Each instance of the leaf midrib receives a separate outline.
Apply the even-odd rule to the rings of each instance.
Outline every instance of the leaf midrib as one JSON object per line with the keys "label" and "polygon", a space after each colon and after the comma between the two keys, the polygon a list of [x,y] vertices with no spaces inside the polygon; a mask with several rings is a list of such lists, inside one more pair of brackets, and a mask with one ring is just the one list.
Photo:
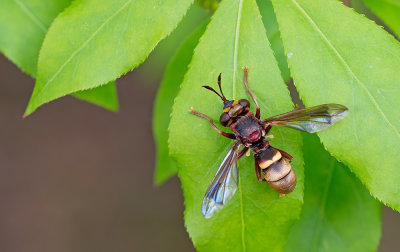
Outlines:
{"label": "leaf midrib", "polygon": [[236,93],[236,85],[237,65],[237,61],[238,47],[240,32],[241,12],[242,12],[243,0],[239,0],[239,6],[237,16],[235,31],[234,51],[233,54],[233,67],[232,86],[232,99],[235,99]]}
{"label": "leaf midrib", "polygon": [[134,1],[132,0],[128,0],[113,14],[106,19],[88,38],[87,40],[83,42],[81,46],[79,47],[74,51],[72,53],[68,59],[64,62],[48,81],[44,84],[42,88],[39,92],[37,96],[38,98],[45,89],[58,75],[65,67],[80,51],[84,49],[93,38],[102,30],[104,26],[108,23],[123,10],[131,3]]}
{"label": "leaf midrib", "polygon": [[318,34],[320,35],[323,40],[338,58],[345,68],[356,81],[360,86],[366,93],[368,97],[372,102],[385,121],[394,132],[396,134],[398,138],[400,138],[400,134],[399,132],[386,116],[386,115],[381,108],[375,99],[369,91],[363,82],[359,79],[358,78],[344,59],[338,51],[329,40],[324,33],[320,30],[318,26],[302,7],[298,4],[296,0],[291,0],[292,2],[305,17],[307,20]]}
{"label": "leaf midrib", "polygon": [[[240,32],[241,17],[243,4],[243,0],[239,0],[239,4],[236,23],[235,32],[234,50],[233,53],[233,67],[232,88],[232,98],[235,99],[236,93],[236,83],[237,65],[237,61],[238,47]],[[242,188],[241,183],[240,172],[238,173],[239,181],[239,186],[238,184],[239,190],[240,205],[241,221],[241,235],[242,251],[246,251],[245,240],[245,225],[244,216],[243,201]]]}
{"label": "leaf midrib", "polygon": [[47,28],[46,27],[34,14],[24,3],[19,1],[20,0],[13,0],[24,13],[32,20],[35,25],[39,27],[41,31],[45,34],[47,32]]}

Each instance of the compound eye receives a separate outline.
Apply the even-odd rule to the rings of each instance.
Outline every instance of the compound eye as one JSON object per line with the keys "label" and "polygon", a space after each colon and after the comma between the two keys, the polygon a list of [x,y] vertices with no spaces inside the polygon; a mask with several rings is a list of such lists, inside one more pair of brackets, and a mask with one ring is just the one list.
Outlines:
{"label": "compound eye", "polygon": [[224,112],[225,113],[222,113],[220,117],[220,121],[221,125],[225,127],[229,122],[231,118],[230,117],[228,113]]}
{"label": "compound eye", "polygon": [[248,100],[246,99],[241,99],[240,101],[239,99],[239,104],[244,108],[250,108],[250,104]]}

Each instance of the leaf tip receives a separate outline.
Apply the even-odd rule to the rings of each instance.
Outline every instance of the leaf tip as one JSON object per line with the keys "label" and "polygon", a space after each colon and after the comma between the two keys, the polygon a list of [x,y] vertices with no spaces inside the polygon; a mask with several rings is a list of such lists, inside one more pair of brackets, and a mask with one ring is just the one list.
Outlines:
{"label": "leaf tip", "polygon": [[120,110],[119,103],[117,99],[116,103],[108,105],[103,105],[104,107],[105,108],[114,113],[118,113]]}
{"label": "leaf tip", "polygon": [[23,119],[25,118],[34,112],[36,108],[35,108],[31,106],[31,102],[30,101],[22,117]]}

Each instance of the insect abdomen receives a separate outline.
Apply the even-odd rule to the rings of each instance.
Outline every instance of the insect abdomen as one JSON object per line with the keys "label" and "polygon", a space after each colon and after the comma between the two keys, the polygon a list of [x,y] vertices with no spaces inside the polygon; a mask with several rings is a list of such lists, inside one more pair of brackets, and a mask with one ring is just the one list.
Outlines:
{"label": "insect abdomen", "polygon": [[258,164],[262,170],[264,177],[268,182],[268,183],[273,189],[282,194],[287,194],[293,191],[295,187],[296,183],[296,177],[295,173],[290,164],[287,160],[283,158],[280,152],[276,149],[270,146],[269,146],[257,154],[256,157]]}

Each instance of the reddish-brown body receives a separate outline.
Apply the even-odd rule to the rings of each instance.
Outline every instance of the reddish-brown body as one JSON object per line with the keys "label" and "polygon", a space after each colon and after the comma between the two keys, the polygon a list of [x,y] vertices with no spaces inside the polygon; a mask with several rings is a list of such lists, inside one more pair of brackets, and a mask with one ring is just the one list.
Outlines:
{"label": "reddish-brown body", "polygon": [[[256,173],[261,167],[264,178],[272,188],[281,194],[287,194],[294,190],[296,183],[296,176],[294,171],[288,161],[285,160],[284,155],[288,154],[270,146],[269,141],[265,140],[266,129],[262,122],[256,118],[252,112],[247,112],[246,114],[237,117],[234,123],[230,125],[231,130],[234,132],[236,139],[240,141],[244,146],[249,147],[253,152],[255,157]],[[292,159],[289,155],[288,159]]]}
{"label": "reddish-brown body", "polygon": [[[267,138],[272,138],[272,136],[266,136],[273,125],[286,127],[310,133],[314,133],[325,129],[337,121],[343,119],[347,114],[348,109],[344,106],[339,104],[323,104],[304,109],[297,107],[292,111],[265,119],[261,122],[260,117],[260,108],[254,96],[247,87],[247,67],[244,67],[244,85],[248,94],[249,94],[256,106],[256,111],[255,115],[250,112],[250,105],[249,101],[245,99],[235,100],[227,100],[222,92],[221,83],[221,74],[218,78],[218,85],[221,93],[219,93],[209,86],[202,86],[217,94],[222,100],[224,104],[223,111],[219,120],[222,126],[230,128],[233,133],[224,132],[217,128],[212,120],[205,115],[197,112],[192,108],[188,111],[193,114],[208,120],[213,128],[220,134],[228,138],[236,140],[226,155],[222,162],[209,186],[203,199],[202,211],[204,218],[209,218],[232,198],[238,186],[238,171],[236,163],[250,148],[254,152],[256,174],[259,181],[267,181],[270,186],[281,195],[287,194],[293,191],[296,185],[296,175],[290,164],[293,158],[287,153],[271,146]],[[239,152],[239,146],[245,147]],[[261,174],[262,169],[263,178]]]}
{"label": "reddish-brown body", "polygon": [[262,138],[261,137],[265,136],[265,130],[260,120],[255,117],[252,112],[247,112],[247,113],[241,116],[236,117],[235,120],[236,119],[234,123],[230,126],[231,129],[234,133],[237,139],[241,141],[244,146],[249,147],[254,143],[260,140]]}
{"label": "reddish-brown body", "polygon": [[[224,104],[223,112],[220,117],[220,122],[222,126],[230,128],[234,134],[223,132],[216,127],[211,119],[206,116],[191,109],[190,112],[196,115],[204,118],[208,120],[213,128],[218,131],[221,135],[238,141],[245,147],[239,154],[239,159],[249,148],[253,151],[255,158],[255,168],[257,177],[259,181],[267,181],[271,187],[282,195],[289,193],[295,188],[296,182],[296,175],[289,163],[293,160],[290,155],[283,151],[270,146],[269,141],[265,140],[265,136],[272,127],[263,123],[260,119],[260,109],[252,93],[248,90],[247,83],[247,68],[244,68],[245,72],[244,84],[247,91],[256,105],[256,114],[250,113],[250,104],[247,99],[233,100],[227,100],[223,94],[220,83],[221,76],[218,77],[218,83],[221,93],[221,95],[212,88],[208,86],[202,86],[217,94],[223,100]],[[260,174],[262,169],[264,177]],[[289,159],[289,162],[284,159]]]}

